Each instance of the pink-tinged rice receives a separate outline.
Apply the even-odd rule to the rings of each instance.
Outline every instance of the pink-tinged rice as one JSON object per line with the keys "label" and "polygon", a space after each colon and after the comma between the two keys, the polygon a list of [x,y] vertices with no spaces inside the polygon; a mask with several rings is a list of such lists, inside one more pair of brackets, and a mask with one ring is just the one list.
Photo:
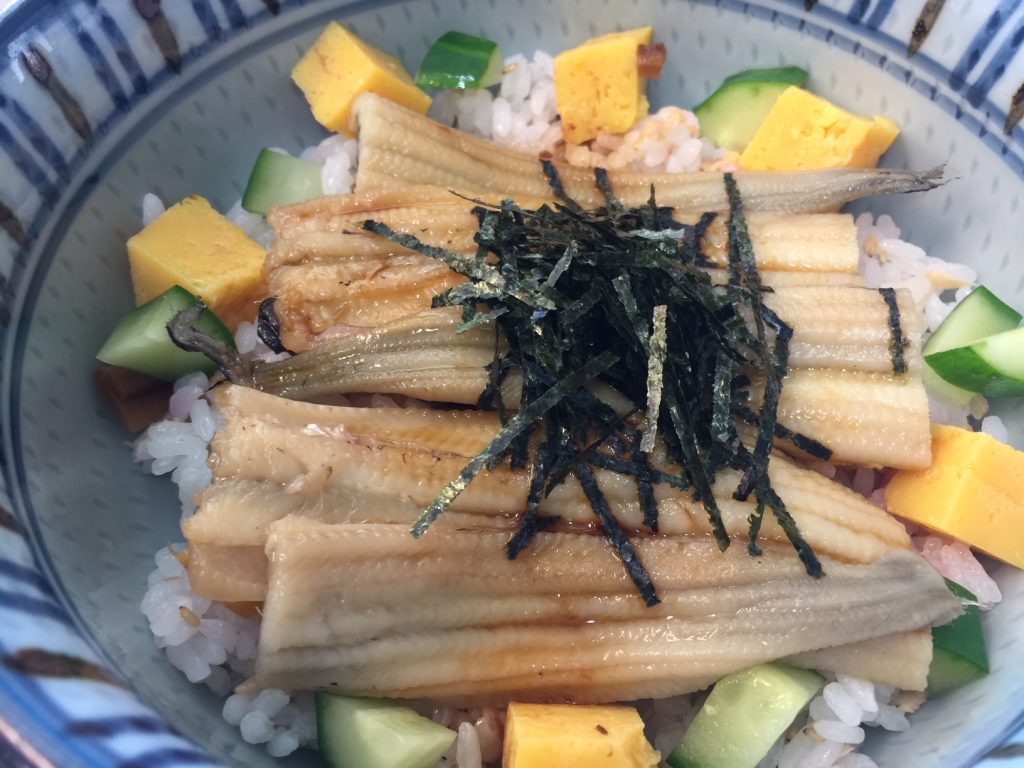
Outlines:
{"label": "pink-tinged rice", "polygon": [[577,166],[652,172],[728,171],[737,169],[737,155],[717,147],[700,134],[699,122],[692,112],[670,106],[644,118],[623,135],[604,133],[585,145],[565,144],[556,106],[552,57],[538,50],[531,60],[519,54],[506,59],[502,81],[497,96],[486,90],[452,90],[439,93],[432,104],[430,115],[442,123],[516,149],[551,156]]}
{"label": "pink-tinged rice", "polygon": [[988,610],[1001,601],[1002,597],[998,584],[992,579],[967,545],[935,534],[923,536],[915,536],[913,540],[916,548],[944,577],[960,585],[975,595],[979,606],[982,610]]}

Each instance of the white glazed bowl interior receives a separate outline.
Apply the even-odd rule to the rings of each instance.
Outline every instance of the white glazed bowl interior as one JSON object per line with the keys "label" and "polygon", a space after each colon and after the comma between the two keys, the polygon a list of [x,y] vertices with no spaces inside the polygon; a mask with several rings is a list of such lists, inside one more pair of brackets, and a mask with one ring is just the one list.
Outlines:
{"label": "white glazed bowl interior", "polygon": [[[1024,306],[1024,274],[1014,257],[1022,237],[1020,202],[1024,181],[990,148],[923,94],[840,39],[793,26],[784,18],[742,13],[710,4],[654,1],[460,3],[417,2],[364,4],[332,12],[321,2],[233,39],[142,102],[118,128],[103,138],[89,161],[98,180],[75,191],[72,206],[56,211],[44,238],[48,247],[18,317],[20,335],[13,370],[20,417],[21,467],[35,535],[45,566],[86,630],[135,688],[179,729],[223,760],[254,766],[274,764],[260,749],[247,746],[220,718],[220,701],[204,688],[191,685],[156,651],[138,607],[156,549],[180,538],[175,488],[164,478],[145,477],[132,463],[127,437],[96,396],[91,383],[94,354],[119,316],[132,305],[124,241],[139,228],[140,197],[151,190],[168,202],[198,192],[224,210],[239,197],[255,154],[265,145],[297,150],[324,136],[288,76],[292,64],[330,18],[342,18],[358,32],[415,67],[432,39],[452,27],[497,38],[506,53],[559,50],[599,32],[651,23],[670,51],[665,75],[652,88],[652,103],[694,105],[727,75],[747,67],[797,63],[811,71],[811,87],[858,113],[889,115],[904,131],[885,164],[926,168],[945,162],[952,182],[933,193],[874,201],[865,207],[893,214],[907,238],[940,257],[969,263],[1010,302]],[[963,766],[993,742],[1024,709],[1024,682],[1014,666],[1024,650],[1024,573],[1005,567],[995,568],[1006,602],[985,619],[995,669],[987,679],[931,704],[915,718],[912,732],[876,739],[869,749],[882,766]],[[1024,410],[1001,409],[1020,448]]]}

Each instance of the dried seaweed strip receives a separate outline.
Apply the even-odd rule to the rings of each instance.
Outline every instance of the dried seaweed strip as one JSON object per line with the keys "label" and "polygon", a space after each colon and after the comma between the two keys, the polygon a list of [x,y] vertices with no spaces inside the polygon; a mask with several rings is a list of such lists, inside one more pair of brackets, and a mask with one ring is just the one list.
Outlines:
{"label": "dried seaweed strip", "polygon": [[803,434],[794,431],[780,424],[776,423],[774,431],[777,439],[785,440],[789,442],[795,447],[814,458],[823,461],[830,461],[833,455],[832,450],[820,442]]}
{"label": "dried seaweed strip", "polygon": [[688,412],[675,396],[674,390],[670,389],[664,394],[670,421],[678,441],[677,445],[682,455],[682,461],[678,461],[694,487],[696,498],[701,501],[708,515],[712,530],[720,549],[725,550],[729,545],[729,536],[724,524],[722,516],[712,491],[713,479],[705,475],[699,447],[696,443],[693,425],[690,421]]}
{"label": "dried seaweed strip", "polygon": [[546,285],[553,288],[560,277],[564,274],[571,264],[573,259],[578,251],[578,244],[574,241],[570,241],[563,254],[555,264],[548,276],[545,282]]}
{"label": "dried seaweed strip", "polygon": [[491,363],[487,366],[488,376],[488,382],[477,403],[477,407],[484,410],[495,409],[498,413],[500,421],[503,425],[508,419],[506,406],[502,397],[501,386],[513,365],[510,359],[502,354],[501,340],[496,333],[494,356]]}
{"label": "dried seaweed strip", "polygon": [[503,315],[507,314],[509,310],[503,306],[488,312],[483,312],[475,311],[471,306],[465,305],[471,314],[455,331],[460,334],[492,322]]}
{"label": "dried seaweed strip", "polygon": [[616,297],[621,305],[638,342],[644,346],[648,345],[650,332],[645,321],[642,316],[636,297],[633,292],[629,274],[624,272],[612,280],[611,284]]}
{"label": "dried seaweed strip", "polygon": [[600,522],[603,532],[624,564],[626,570],[647,606],[651,607],[661,602],[654,585],[640,559],[612,513],[589,464],[581,464],[574,472]]}
{"label": "dried seaweed strip", "polygon": [[[661,304],[654,307],[652,315],[652,330],[647,344],[648,356],[646,414],[657,414],[661,413],[661,403],[664,386],[664,368],[667,352],[666,324],[667,320],[667,305]],[[658,420],[655,416],[647,420],[641,442],[641,451],[645,453],[654,451]]]}
{"label": "dried seaweed strip", "polygon": [[606,209],[611,215],[621,214],[623,207],[614,194],[608,174],[606,169],[598,167],[594,169],[595,183],[604,196],[606,203]]}
{"label": "dried seaweed strip", "polygon": [[714,381],[712,386],[713,402],[710,425],[711,438],[714,443],[724,443],[728,441],[731,433],[735,428],[735,406],[733,399],[734,362],[730,356],[720,351],[716,357]]}
{"label": "dried seaweed strip", "polygon": [[560,313],[560,319],[563,325],[572,325],[578,321],[592,309],[597,306],[603,297],[603,295],[598,286],[593,286],[580,297],[564,308]]}
{"label": "dried seaweed strip", "polygon": [[903,331],[900,312],[894,288],[880,288],[878,290],[888,309],[888,322],[890,333],[889,349],[892,363],[893,373],[899,375],[905,374],[908,370],[905,355],[905,351],[909,343]]}
{"label": "dried seaweed strip", "polygon": [[643,524],[652,532],[657,533],[659,528],[659,512],[655,495],[651,469],[648,459],[648,451],[643,450],[642,438],[638,436],[633,442],[631,456],[636,468],[634,475],[637,486],[638,497],[643,515]]}
{"label": "dried seaweed strip", "polygon": [[771,452],[774,446],[778,406],[781,395],[783,383],[788,367],[788,346],[792,336],[792,330],[767,309],[763,308],[764,314],[772,319],[775,326],[774,356],[770,362],[762,400],[761,412],[758,421],[758,433],[750,465],[746,468],[734,495],[739,500],[745,500],[761,480],[767,476]]}
{"label": "dried seaweed strip", "polygon": [[527,404],[511,419],[504,425],[492,442],[463,468],[457,477],[443,488],[435,500],[414,524],[412,529],[413,537],[420,538],[432,524],[451,504],[486,465],[489,461],[505,452],[520,434],[534,427],[536,422],[563,399],[567,393],[581,386],[603,372],[618,360],[611,352],[605,352],[594,359],[585,367],[555,384],[539,397]]}
{"label": "dried seaweed strip", "polygon": [[[824,461],[830,461],[833,454],[832,450],[822,443],[808,436],[804,435],[776,422],[774,431],[777,439],[788,441],[795,447],[814,458]],[[736,404],[736,415],[747,423],[753,425],[758,424],[759,416],[745,404]]]}
{"label": "dried seaweed strip", "polygon": [[766,503],[762,495],[758,494],[756,502],[755,511],[748,516],[748,553],[752,556],[760,556],[763,552],[757,543],[764,516]]}
{"label": "dried seaweed strip", "polygon": [[515,299],[531,305],[535,308],[548,310],[555,309],[555,304],[545,297],[519,290],[508,282],[498,269],[488,264],[484,259],[468,257],[437,246],[427,245],[411,234],[396,232],[387,225],[373,220],[366,220],[362,225],[365,230],[387,238],[404,247],[443,262],[453,270],[485,285],[487,289],[497,295]]}
{"label": "dried seaweed strip", "polygon": [[506,545],[506,555],[511,561],[528,548],[537,534],[558,523],[561,518],[557,516],[540,515],[528,511],[524,515],[519,526]]}
{"label": "dried seaweed strip", "polygon": [[558,199],[562,200],[571,210],[578,211],[582,210],[578,203],[570,197],[566,193],[557,168],[550,160],[542,159],[541,163],[543,171],[551,189]]}
{"label": "dried seaweed strip", "polygon": [[[624,459],[620,457],[598,452],[589,457],[589,463],[596,468],[606,469],[620,474],[637,477],[645,471],[638,462]],[[680,475],[670,474],[647,465],[646,473],[653,485],[664,484],[683,490],[691,490],[692,486],[688,479]]]}
{"label": "dried seaweed strip", "polygon": [[[729,238],[730,283],[745,288],[755,328],[762,365],[766,380],[758,426],[758,432],[750,464],[745,470],[734,495],[739,500],[745,500],[767,474],[771,451],[774,445],[776,416],[784,378],[788,367],[788,347],[793,331],[762,303],[761,296],[763,291],[737,185],[731,174],[725,174],[724,180],[730,205],[730,215],[727,227]],[[766,329],[766,323],[775,331],[775,339],[769,351]]]}
{"label": "dried seaweed strip", "polygon": [[682,239],[682,250],[685,258],[703,267],[711,267],[715,265],[703,252],[703,243],[709,228],[717,217],[717,212],[704,212],[696,224],[685,228]]}
{"label": "dried seaweed strip", "polygon": [[[730,541],[712,490],[718,470],[728,467],[742,471],[741,494],[755,493],[757,510],[751,519],[752,549],[765,511],[770,509],[811,571],[816,562],[770,483],[768,460],[776,436],[802,439],[776,424],[777,405],[788,363],[789,330],[765,305],[738,188],[730,175],[725,178],[730,201],[728,285],[714,285],[703,268],[702,240],[715,216],[708,214],[686,228],[672,220],[672,210],[658,206],[653,191],[646,205],[628,209],[618,202],[604,172],[595,171],[595,182],[605,195],[606,208],[584,212],[566,194],[554,164],[543,164],[557,203],[525,211],[508,199],[497,206],[478,201],[474,213],[480,223],[475,257],[429,247],[372,222],[366,228],[443,262],[471,282],[448,290],[434,303],[460,306],[468,324],[495,323],[506,346],[496,348],[481,406],[498,406],[503,425],[498,437],[445,488],[414,528],[419,536],[481,470],[506,461],[533,468],[530,495],[516,535],[507,543],[510,557],[519,553],[548,521],[537,513],[540,499],[572,473],[586,486],[588,499],[646,601],[657,595],[609,511],[592,472],[596,467],[634,476],[646,527],[657,531],[657,507],[653,486],[663,483],[689,491],[704,507],[720,548]],[[640,434],[585,388],[577,372],[594,371],[595,361],[603,361],[595,375],[647,415],[647,428]],[[509,419],[500,400],[500,382],[513,366],[522,376],[521,411]],[[652,468],[647,457],[657,430],[678,474]],[[736,373],[751,368],[767,383],[757,411],[751,406],[750,380]],[[739,418],[757,425],[757,439],[750,449],[742,443],[735,423]],[[531,435],[543,426],[548,435],[531,461],[526,454]],[[827,448],[805,440],[815,455],[826,455]]]}
{"label": "dried seaweed strip", "polygon": [[823,576],[824,572],[820,562],[810,546],[802,536],[795,521],[787,509],[784,503],[775,490],[766,486],[759,489],[757,495],[758,503],[763,503],[769,507],[779,525],[793,546],[804,565],[808,574],[816,578]]}
{"label": "dried seaweed strip", "polygon": [[521,518],[516,532],[510,539],[506,546],[506,554],[509,559],[514,559],[529,546],[536,534],[559,521],[559,516],[542,516],[537,514],[540,502],[543,496],[548,474],[548,468],[557,450],[559,439],[556,426],[549,420],[546,425],[547,438],[536,454],[533,465],[533,473],[525,510]]}

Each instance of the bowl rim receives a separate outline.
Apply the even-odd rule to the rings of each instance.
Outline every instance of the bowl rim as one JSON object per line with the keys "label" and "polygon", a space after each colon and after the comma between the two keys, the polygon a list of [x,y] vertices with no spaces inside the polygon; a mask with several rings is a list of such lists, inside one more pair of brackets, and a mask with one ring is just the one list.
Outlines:
{"label": "bowl rim", "polygon": [[[688,0],[693,3],[780,22],[868,62],[926,96],[977,135],[1018,176],[1024,178],[1024,128],[1012,120],[1015,110],[1000,108],[952,70],[920,51],[908,57],[905,43],[877,28],[896,2],[880,0],[870,15],[871,0],[855,2],[847,14],[815,0],[755,0]],[[30,269],[11,279],[18,291],[11,324],[0,336],[2,371],[0,406],[10,418],[0,420],[0,467],[7,492],[17,520],[26,529],[29,557],[45,576],[43,602],[86,641],[81,653],[110,668],[114,662],[89,631],[67,593],[43,543],[28,491],[17,416],[20,362],[29,323],[42,282],[52,262],[52,252],[90,187],[81,177],[85,165],[72,172],[73,183],[59,196],[61,215],[48,222],[39,241],[27,248],[18,269]],[[198,46],[186,52],[193,58],[182,60],[181,73],[167,72],[163,79],[154,79],[136,103],[146,102],[143,121],[117,140],[113,147],[94,162],[93,173],[99,173],[131,146],[136,136],[173,105],[176,97],[192,83],[246,56],[271,36],[259,32],[229,55],[208,57],[212,46]],[[25,751],[51,752],[51,738],[66,739],[64,731],[38,728],[59,712],[40,713],[38,704],[51,698],[38,685],[34,688],[22,677],[0,666],[0,713],[9,714],[7,727],[30,736]],[[302,28],[315,26],[330,16],[363,9],[401,4],[402,0],[344,0],[291,15],[303,5],[302,0],[278,3],[264,0],[266,8],[246,18],[246,25],[225,30],[216,45],[241,38],[262,22],[286,16],[290,20],[272,35],[289,38]],[[18,0],[0,11],[0,37],[66,5],[57,0]],[[1011,727],[990,739],[989,745],[974,759],[980,759],[1024,724],[1024,702]],[[15,556],[8,558],[5,539],[0,541],[0,566],[7,568],[9,563],[32,570]],[[1022,0],[1002,0],[1000,8],[1018,9]],[[29,262],[28,251],[38,254],[48,252],[51,256]],[[93,747],[68,753],[75,758],[86,756]],[[0,630],[0,656],[9,651]],[[0,715],[0,738],[9,734]],[[166,81],[176,77],[176,85],[165,93]],[[114,128],[125,115],[113,114]],[[0,486],[0,511],[4,503],[4,488]],[[847,35],[870,41],[867,46]],[[155,723],[163,723],[162,716],[152,715]],[[46,586],[56,594],[45,594]]]}

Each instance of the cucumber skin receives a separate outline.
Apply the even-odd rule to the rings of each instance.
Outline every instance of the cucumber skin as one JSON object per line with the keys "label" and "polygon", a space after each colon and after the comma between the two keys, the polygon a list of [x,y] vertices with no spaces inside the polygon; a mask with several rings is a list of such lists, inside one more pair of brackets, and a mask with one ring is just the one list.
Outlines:
{"label": "cucumber skin", "polygon": [[929,394],[944,402],[959,406],[966,406],[977,394],[956,386],[943,379],[931,366],[926,364],[922,370],[922,381]]}
{"label": "cucumber skin", "polygon": [[790,86],[780,84],[747,82],[731,86],[709,99],[707,106],[698,108],[694,112],[700,124],[702,134],[717,146],[741,153],[750,142],[769,111],[783,91]]}
{"label": "cucumber skin", "polygon": [[[982,392],[984,387],[991,386],[990,380],[1004,378],[993,371],[991,366],[984,362],[979,363],[978,355],[964,354],[965,363],[981,375],[971,374],[975,384],[959,383],[961,363],[956,360],[960,353],[943,355],[948,352],[965,348],[989,336],[1015,329],[1023,318],[1021,314],[1001,300],[985,286],[978,286],[955,308],[922,348],[928,368],[925,372],[925,383],[941,398],[958,405],[966,404],[975,393]],[[1022,391],[1009,386],[1005,395],[1000,393],[997,385],[990,397],[1011,396]]]}
{"label": "cucumber skin", "polygon": [[805,85],[810,74],[801,67],[793,66],[784,66],[772,68],[755,68],[741,71],[725,78],[719,88],[700,104],[697,109],[703,106],[726,87],[742,83],[777,83],[801,87]]}
{"label": "cucumber skin", "polygon": [[[754,768],[805,705],[813,698],[824,682],[824,678],[815,672],[778,663],[769,663],[728,675],[716,684],[716,689],[723,681],[734,686],[738,683],[748,688],[755,683],[758,689],[753,696],[736,704],[736,698],[718,707],[724,718],[714,715],[707,716],[704,726],[697,723],[705,717],[706,702],[680,743],[667,758],[671,768]],[[788,685],[787,694],[792,698],[784,712],[775,711],[770,714],[784,717],[785,723],[767,733],[760,732],[744,734],[738,730],[744,726],[757,725],[749,720],[737,721],[738,714],[749,714],[751,699],[758,704],[759,714],[764,715],[766,706],[769,710],[772,704],[764,702],[764,683],[774,684],[776,691],[771,695],[777,706],[779,684],[783,681]],[[764,751],[755,757],[751,736],[765,742],[757,745],[757,752],[763,746]],[[720,744],[706,742],[713,738],[722,740]],[[715,688],[708,700],[714,705]],[[730,703],[735,705],[730,712],[725,706]],[[701,740],[695,746],[693,738]]]}
{"label": "cucumber skin", "polygon": [[788,87],[805,85],[808,75],[806,71],[797,67],[746,70],[730,76],[709,96],[693,110],[700,123],[702,134],[721,147],[741,152],[751,140],[778,97]]}
{"label": "cucumber skin", "polygon": [[[925,356],[972,344],[987,336],[1016,328],[1022,320],[1022,315],[1001,300],[985,286],[978,286],[954,308],[950,314],[929,339],[922,350]],[[972,315],[965,321],[967,315]]]}
{"label": "cucumber skin", "polygon": [[[952,622],[932,629],[934,652],[928,675],[927,693],[929,697],[939,696],[988,675],[990,669],[986,645],[982,628],[979,608],[975,605],[966,605],[963,614]],[[964,600],[975,601],[976,597],[968,590],[946,578],[946,585],[954,595]]]}
{"label": "cucumber skin", "polygon": [[[951,349],[925,356],[926,363],[942,378],[957,387],[993,398],[1012,397],[1024,394],[1024,379],[1015,378],[998,369],[979,351],[978,347],[984,348],[987,337],[973,345]],[[1024,329],[1019,329],[1021,337],[1021,353],[1024,354]],[[1003,333],[1015,333],[1018,331],[1009,331]]]}
{"label": "cucumber skin", "polygon": [[501,78],[502,62],[500,47],[494,41],[455,31],[450,31],[441,36],[429,49],[415,78],[415,83],[419,88],[440,90],[457,89],[462,90],[486,88],[499,83]]}
{"label": "cucumber skin", "polygon": [[[213,362],[199,352],[186,352],[175,345],[166,330],[166,326],[177,313],[196,303],[199,299],[180,286],[175,285],[150,301],[125,315],[117,324],[95,357],[102,362],[136,371],[166,381],[172,381],[187,373],[194,372],[212,373],[217,368]],[[205,310],[198,324],[203,331],[227,344],[234,349],[235,345],[231,331],[209,310]]]}
{"label": "cucumber skin", "polygon": [[951,580],[945,579],[947,586],[954,595],[963,600],[968,602],[962,615],[950,623],[933,628],[932,632],[935,645],[957,653],[987,673],[989,669],[988,655],[981,624],[981,615],[973,593]]}
{"label": "cucumber skin", "polygon": [[246,211],[265,216],[274,206],[298,203],[322,195],[323,191],[319,167],[310,162],[264,148],[259,154],[255,163],[242,198],[242,206]]}
{"label": "cucumber skin", "polygon": [[[317,692],[315,698],[319,747],[325,762],[329,768],[433,768],[455,740],[457,733],[419,715],[409,708],[386,700],[350,697]],[[408,742],[402,743],[401,734],[392,729],[388,720],[403,720],[410,729],[419,728],[420,749],[414,751]],[[372,717],[361,725],[364,733],[353,732],[360,730],[359,716],[379,712],[383,718],[375,722]],[[367,735],[380,737],[369,744]]]}
{"label": "cucumber skin", "polygon": [[986,676],[988,672],[981,669],[963,657],[948,649],[936,647],[933,653],[933,657],[928,676],[927,693],[929,699],[943,695]]}

